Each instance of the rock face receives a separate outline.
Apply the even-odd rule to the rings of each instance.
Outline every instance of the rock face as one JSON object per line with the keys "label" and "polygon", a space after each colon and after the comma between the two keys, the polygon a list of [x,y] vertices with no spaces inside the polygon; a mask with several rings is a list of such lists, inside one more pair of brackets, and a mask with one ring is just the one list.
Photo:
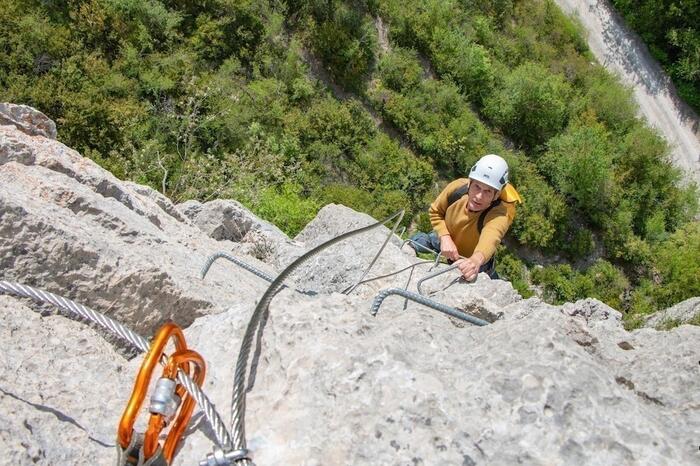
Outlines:
{"label": "rock face", "polygon": [[[198,279],[199,272],[207,256],[222,250],[238,254],[238,244],[210,239],[181,214],[169,200],[150,188],[122,182],[89,160],[57,141],[40,136],[31,136],[14,126],[4,125],[0,127],[0,267],[3,279],[21,282],[59,293],[88,306],[106,310],[110,316],[148,334],[168,318],[187,326],[198,316],[222,311],[232,300],[246,299],[235,292],[239,286],[248,289],[249,305],[266,286],[255,276],[244,275],[235,283],[228,279],[220,266],[214,266],[206,283]],[[263,269],[267,266],[251,257],[250,261]]]}
{"label": "rock face", "polygon": [[[508,283],[481,275],[475,284],[462,283],[453,270],[421,283],[422,291],[438,302],[471,312],[494,323],[478,328],[414,302],[389,295],[374,318],[368,311],[378,289],[405,286],[410,271],[360,285],[350,295],[338,292],[357,281],[388,236],[388,228],[378,228],[327,249],[292,273],[293,286],[316,291],[307,295],[286,287],[273,299],[257,357],[251,352],[256,377],[247,398],[246,438],[256,464],[389,464],[510,465],[514,464],[661,465],[700,463],[700,327],[684,325],[669,331],[623,329],[620,313],[593,299],[553,307],[535,298],[523,300]],[[340,206],[327,206],[293,241],[259,224],[240,237],[210,238],[216,222],[197,224],[204,205],[219,216],[237,204],[226,202],[174,206],[154,190],[121,182],[61,144],[2,125],[0,130],[0,279],[25,282],[65,295],[105,313],[150,337],[153,324],[170,315],[184,325],[189,346],[202,353],[208,364],[204,389],[224,420],[228,420],[236,359],[250,314],[266,287],[265,281],[232,264],[215,264],[204,283],[194,277],[207,254],[224,249],[274,276],[305,251],[341,233],[372,223],[373,219]],[[116,429],[142,358],[124,359],[98,332],[22,300],[0,295],[0,337],[7,346],[0,359],[0,406],[0,449],[7,464],[114,464]],[[212,448],[214,436],[203,417],[196,413],[173,465],[198,464]],[[368,279],[420,261],[399,251],[400,240],[391,237]],[[281,248],[262,262],[242,253],[255,244],[257,233]],[[432,265],[419,264],[409,283],[411,291]],[[155,273],[164,274],[161,288],[153,284]],[[182,314],[163,304],[181,302]],[[143,283],[152,293],[144,293],[136,284]],[[240,210],[242,220],[255,218]]]}
{"label": "rock face", "polygon": [[665,310],[659,311],[648,318],[644,325],[645,327],[658,328],[666,325],[680,323],[686,323],[700,315],[700,297],[694,297],[679,303]]}
{"label": "rock face", "polygon": [[25,105],[17,105],[6,103],[0,103],[0,125],[9,125],[14,126],[21,131],[30,136],[42,136],[49,139],[56,139],[57,133],[55,123],[42,113],[32,108]]}

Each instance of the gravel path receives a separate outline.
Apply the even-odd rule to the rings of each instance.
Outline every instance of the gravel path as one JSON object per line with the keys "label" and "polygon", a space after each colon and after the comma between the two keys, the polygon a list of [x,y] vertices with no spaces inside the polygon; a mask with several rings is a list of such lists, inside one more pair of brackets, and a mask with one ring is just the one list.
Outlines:
{"label": "gravel path", "polygon": [[641,113],[652,126],[660,130],[672,147],[671,156],[673,163],[684,171],[686,180],[694,181],[700,185],[700,121],[697,115],[683,102],[677,96],[675,88],[637,35],[629,30],[607,0],[555,0],[559,7],[567,14],[577,17],[587,32],[589,48],[598,60],[609,70],[619,75],[623,83],[632,87]]}

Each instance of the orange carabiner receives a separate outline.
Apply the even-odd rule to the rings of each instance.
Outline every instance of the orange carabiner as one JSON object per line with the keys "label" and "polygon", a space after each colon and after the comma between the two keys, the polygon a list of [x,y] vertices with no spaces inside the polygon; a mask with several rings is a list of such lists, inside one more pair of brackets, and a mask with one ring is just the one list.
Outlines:
{"label": "orange carabiner", "polygon": [[183,332],[175,323],[166,323],[159,330],[154,338],[150,348],[145,357],[137,376],[131,396],[120,421],[118,429],[118,440],[121,447],[125,450],[129,445],[133,435],[133,429],[134,423],[147,392],[154,368],[163,355],[163,350],[171,337],[174,342],[176,351],[182,351],[187,349]]}
{"label": "orange carabiner", "polygon": [[[167,462],[170,463],[190,419],[197,401],[187,393],[182,386],[178,385],[176,393],[182,401],[181,405],[166,438],[163,448],[163,455]],[[196,384],[201,387],[205,378],[206,368],[205,361],[199,353],[191,350],[182,350],[171,354],[161,376],[172,380],[176,379],[178,367],[190,376]],[[151,457],[158,449],[158,438],[166,422],[161,414],[151,414],[148,427],[144,437],[144,457]],[[193,375],[188,371],[191,363],[194,367]]]}

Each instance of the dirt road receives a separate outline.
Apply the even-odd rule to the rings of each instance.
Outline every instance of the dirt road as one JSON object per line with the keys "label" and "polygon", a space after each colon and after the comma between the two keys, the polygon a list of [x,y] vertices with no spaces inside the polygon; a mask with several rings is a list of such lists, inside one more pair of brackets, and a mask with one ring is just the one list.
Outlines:
{"label": "dirt road", "polygon": [[631,33],[607,0],[555,0],[556,4],[567,14],[577,17],[587,32],[587,40],[589,47],[599,62],[610,71],[619,75],[623,83],[632,87],[641,113],[651,125],[659,130],[671,145],[671,157],[674,164],[683,170],[687,180],[695,181],[700,187],[700,121],[697,115],[683,102],[678,98],[673,85],[636,34]]}

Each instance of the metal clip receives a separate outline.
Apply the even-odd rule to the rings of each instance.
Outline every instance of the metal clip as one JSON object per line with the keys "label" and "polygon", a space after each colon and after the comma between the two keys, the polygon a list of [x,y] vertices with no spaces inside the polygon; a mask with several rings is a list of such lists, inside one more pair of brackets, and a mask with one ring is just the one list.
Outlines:
{"label": "metal clip", "polygon": [[245,449],[239,449],[224,453],[224,451],[219,448],[215,448],[213,452],[207,455],[206,459],[199,462],[199,466],[230,466],[235,462],[243,460],[247,460],[252,463],[252,459],[248,456],[249,450]]}
{"label": "metal clip", "polygon": [[160,414],[168,421],[173,417],[179,406],[181,401],[180,397],[175,394],[176,385],[177,385],[176,381],[168,378],[163,377],[158,380],[150,399],[149,413],[154,414]]}

